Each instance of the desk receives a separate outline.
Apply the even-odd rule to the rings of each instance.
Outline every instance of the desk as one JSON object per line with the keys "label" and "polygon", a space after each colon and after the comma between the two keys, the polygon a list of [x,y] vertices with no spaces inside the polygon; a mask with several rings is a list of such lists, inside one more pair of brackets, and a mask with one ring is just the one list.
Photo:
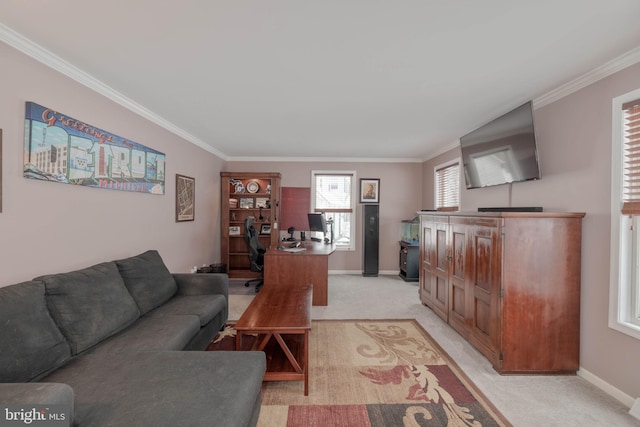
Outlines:
{"label": "desk", "polygon": [[[305,251],[295,253],[269,248],[264,256],[264,286],[274,283],[290,285],[299,285],[309,283],[313,284],[313,306],[328,306],[328,256],[335,251],[335,246],[311,241],[304,241],[300,247],[305,247]],[[282,242],[286,249],[291,242]]]}

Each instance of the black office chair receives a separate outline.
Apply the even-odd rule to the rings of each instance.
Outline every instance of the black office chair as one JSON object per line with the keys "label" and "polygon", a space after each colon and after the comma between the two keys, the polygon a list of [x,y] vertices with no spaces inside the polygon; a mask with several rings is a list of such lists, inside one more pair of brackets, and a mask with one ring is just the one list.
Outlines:
{"label": "black office chair", "polygon": [[[264,254],[266,250],[259,240],[257,232],[253,224],[254,218],[250,217],[245,220],[245,227],[244,234],[250,262],[250,267],[251,271],[263,273],[264,264]],[[248,288],[252,283],[256,283],[255,291],[258,292],[265,282],[262,274],[259,278],[249,280],[244,284]]]}

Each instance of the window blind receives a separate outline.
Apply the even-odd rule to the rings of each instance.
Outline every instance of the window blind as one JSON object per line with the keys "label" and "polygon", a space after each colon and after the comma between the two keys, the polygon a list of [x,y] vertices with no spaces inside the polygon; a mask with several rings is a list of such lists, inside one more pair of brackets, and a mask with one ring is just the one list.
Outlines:
{"label": "window blind", "polygon": [[436,170],[436,210],[451,211],[458,210],[459,204],[459,163],[455,163]]}
{"label": "window blind", "polygon": [[338,174],[332,175],[323,175],[319,174],[315,176],[315,211],[319,212],[323,211],[328,212],[352,212],[351,204],[352,175],[348,174],[342,175]]}
{"label": "window blind", "polygon": [[640,99],[623,104],[623,116],[623,198],[622,213],[630,215],[640,215]]}

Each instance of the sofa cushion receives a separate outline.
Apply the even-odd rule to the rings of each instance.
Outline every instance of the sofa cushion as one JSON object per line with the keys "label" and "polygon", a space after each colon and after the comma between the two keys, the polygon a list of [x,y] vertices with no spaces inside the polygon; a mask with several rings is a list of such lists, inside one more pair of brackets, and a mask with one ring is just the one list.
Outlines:
{"label": "sofa cushion", "polygon": [[218,314],[225,311],[227,307],[227,299],[222,295],[198,295],[196,296],[177,296],[173,298],[168,302],[149,314],[153,316],[164,315],[195,315],[199,317],[200,325],[203,326],[210,322]]}
{"label": "sofa cushion", "polygon": [[252,413],[260,401],[261,387],[266,365],[265,354],[257,351],[239,352],[160,351],[156,352],[136,352],[101,355],[87,354],[74,360],[48,377],[47,381],[67,383],[74,389],[77,424],[84,427],[103,426],[222,426],[229,427],[250,425]]}
{"label": "sofa cushion", "polygon": [[71,356],[69,346],[61,332],[50,315],[45,302],[45,288],[42,282],[31,281],[0,288],[0,336],[2,341],[0,355],[0,383],[9,382],[25,382],[34,380],[50,371],[63,365]]}
{"label": "sofa cushion", "polygon": [[133,297],[137,304],[141,314],[145,314],[151,310],[161,305],[172,297],[177,291],[177,286],[173,277],[165,265],[157,250],[150,250],[136,256],[120,260],[115,261],[127,288]]}
{"label": "sofa cushion", "polygon": [[44,276],[40,279],[45,283],[47,305],[53,318],[69,342],[73,354],[79,353],[121,330],[127,327],[139,317],[139,312],[135,302],[126,288],[115,263],[109,262],[95,265],[91,267],[67,273]]}
{"label": "sofa cushion", "polygon": [[127,329],[113,336],[92,349],[91,353],[109,353],[139,351],[183,350],[187,345],[198,333],[200,329],[199,317],[192,315],[177,315],[173,316],[142,317]]}
{"label": "sofa cushion", "polygon": [[12,404],[16,403],[25,405],[30,404],[61,405],[65,405],[73,407],[73,401],[74,397],[72,388],[69,385],[60,383],[47,383],[33,382],[31,383],[0,383],[0,401],[4,404]]}

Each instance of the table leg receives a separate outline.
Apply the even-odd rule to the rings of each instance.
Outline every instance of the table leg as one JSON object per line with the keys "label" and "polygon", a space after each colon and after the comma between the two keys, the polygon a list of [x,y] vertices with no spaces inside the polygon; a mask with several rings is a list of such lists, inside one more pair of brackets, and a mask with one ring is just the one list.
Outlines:
{"label": "table leg", "polygon": [[291,365],[298,374],[303,373],[303,369],[293,354],[280,334],[274,334],[275,337],[280,346],[288,360]]}
{"label": "table leg", "polygon": [[236,351],[240,351],[242,348],[242,332],[240,331],[236,331]]}
{"label": "table leg", "polygon": [[307,329],[304,334],[304,391],[304,395],[308,397],[309,389],[309,384],[308,380],[309,372],[309,351],[308,353],[309,345],[309,332]]}

